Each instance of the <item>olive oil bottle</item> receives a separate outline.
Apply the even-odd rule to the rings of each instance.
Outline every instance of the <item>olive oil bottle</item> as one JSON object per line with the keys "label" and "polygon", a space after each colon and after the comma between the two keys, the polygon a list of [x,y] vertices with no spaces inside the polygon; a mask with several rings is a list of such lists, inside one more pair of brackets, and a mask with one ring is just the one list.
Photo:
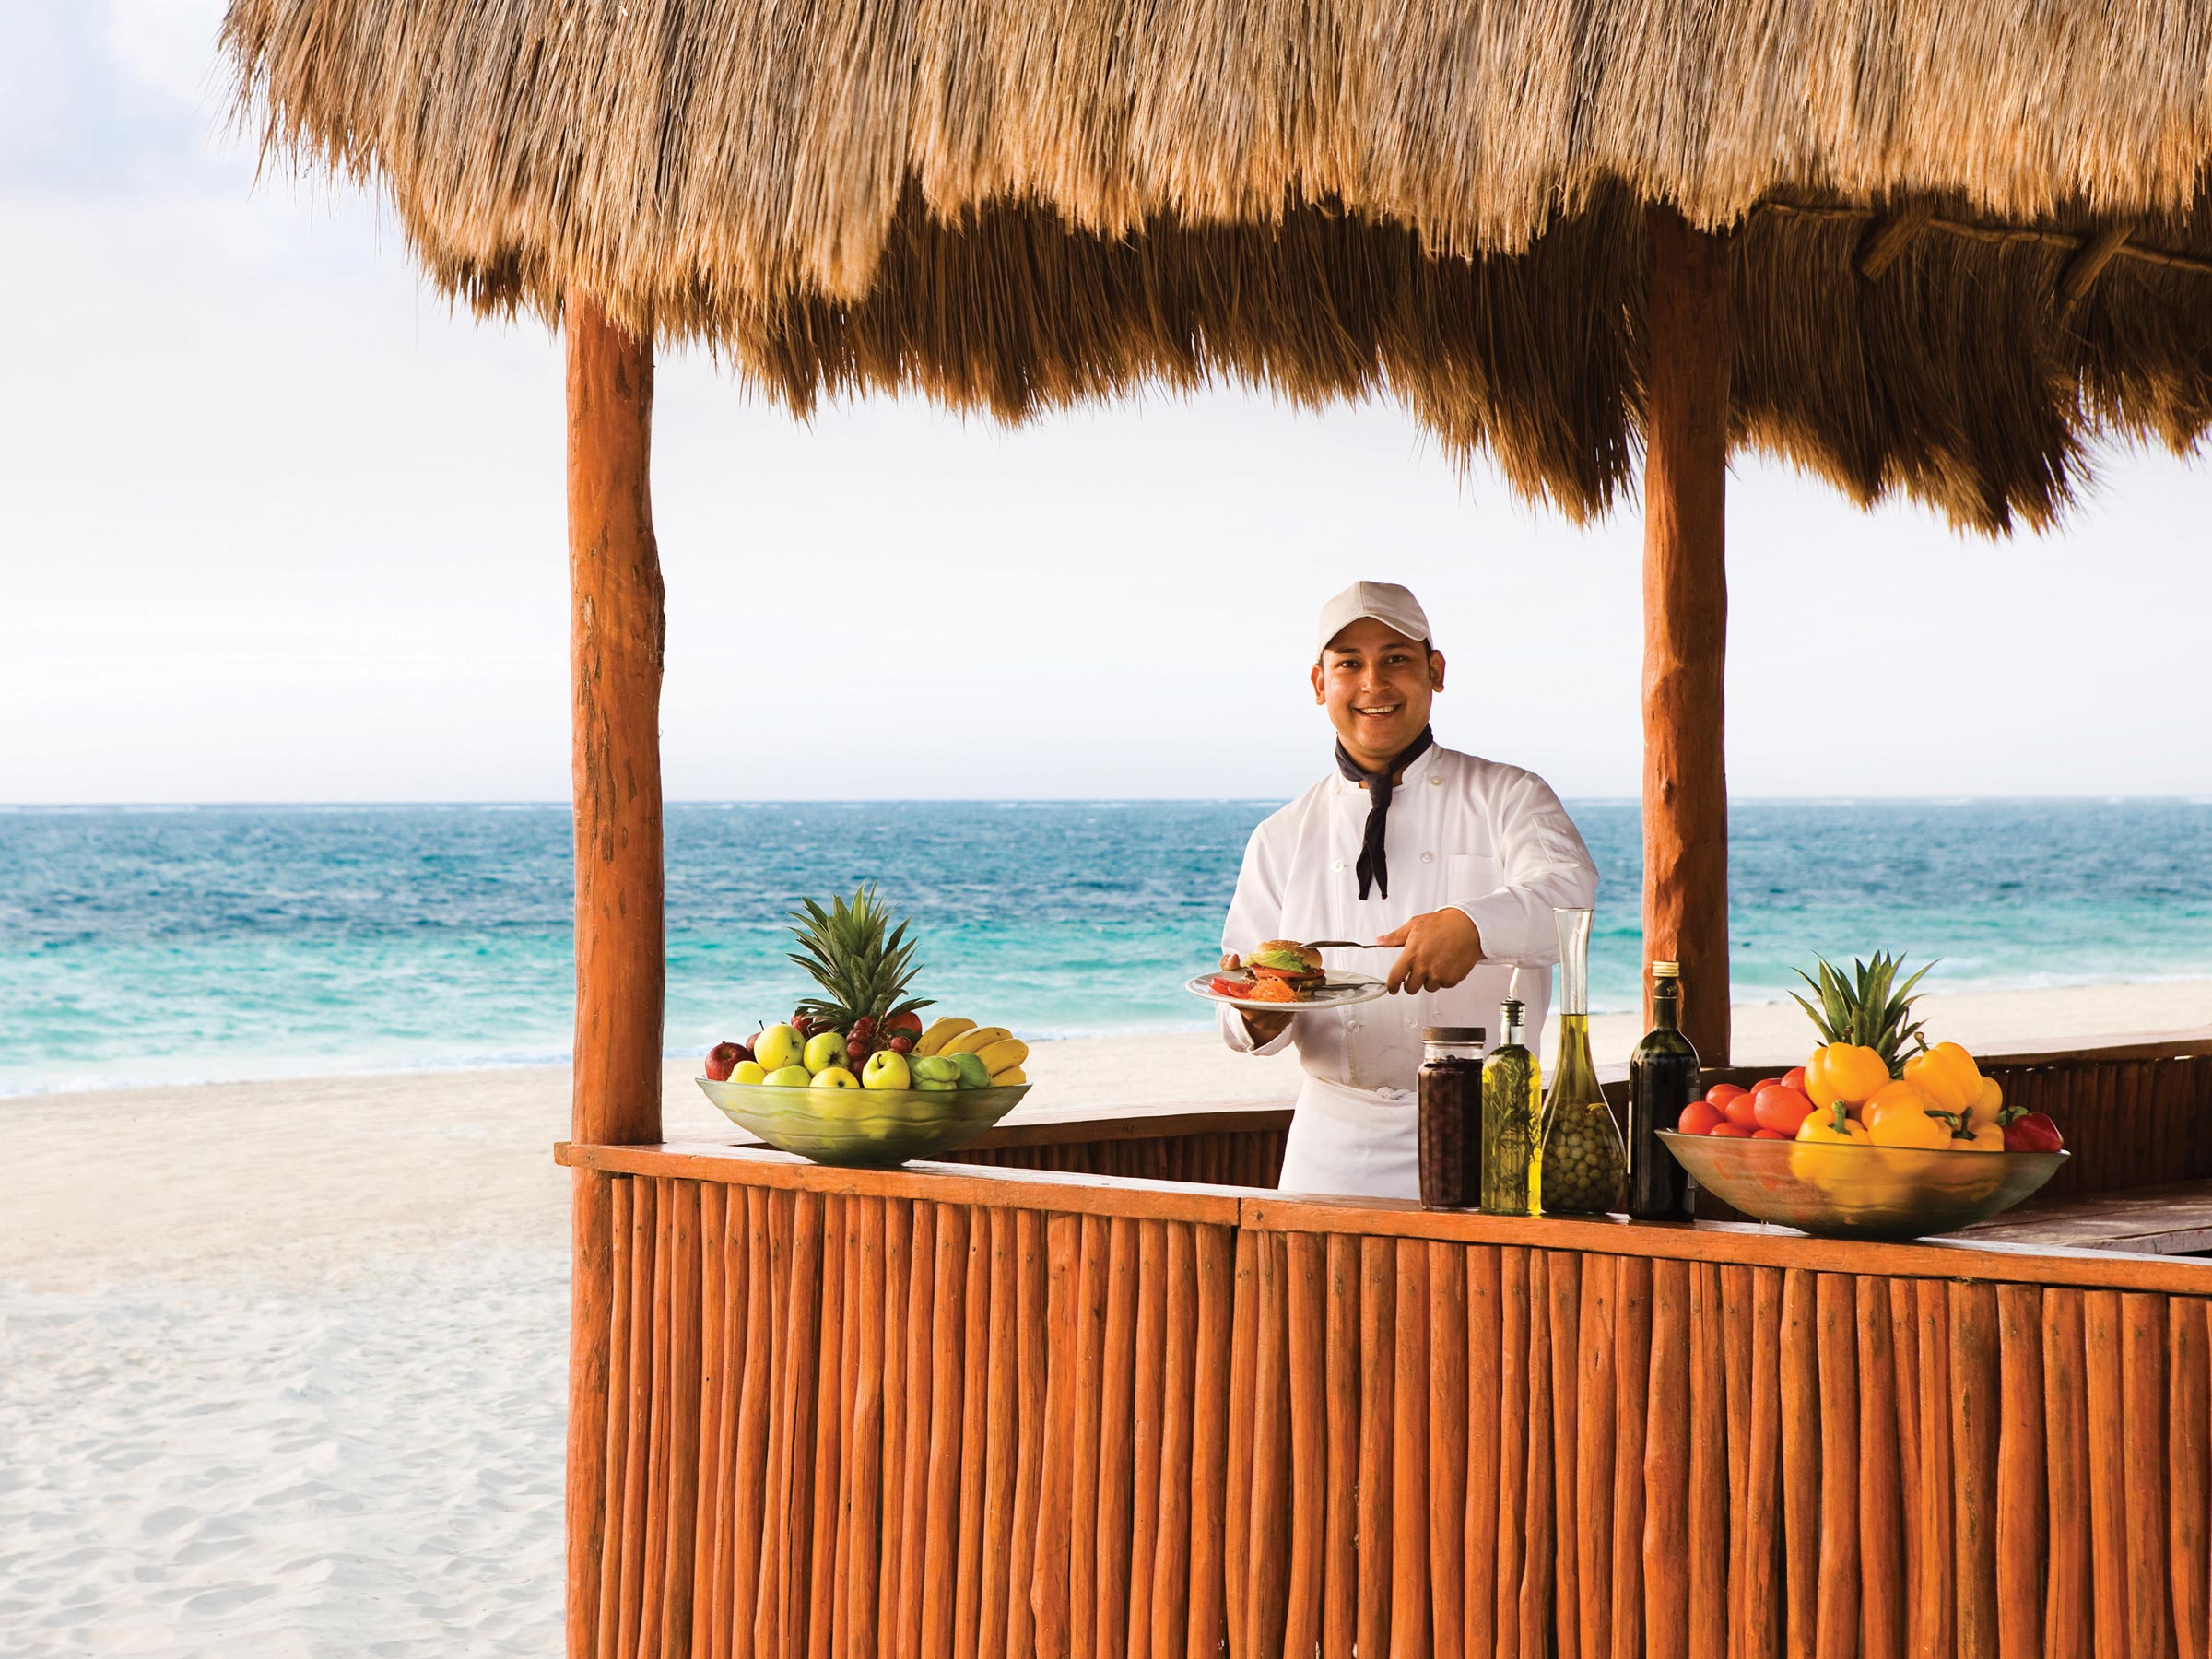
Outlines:
{"label": "olive oil bottle", "polygon": [[1537,1155],[1530,1181],[1533,1214],[1599,1214],[1620,1209],[1625,1202],[1626,1159],[1622,1143],[1596,1077],[1589,1039],[1587,973],[1592,910],[1555,909],[1560,945],[1560,1004],[1558,1054],[1542,1107]]}
{"label": "olive oil bottle", "polygon": [[1482,1075],[1482,1111],[1479,1206],[1487,1214],[1532,1215],[1530,1181],[1541,1095],[1538,1062],[1524,1041],[1524,1006],[1520,1000],[1506,1000],[1500,1006],[1504,1041],[1487,1057]]}

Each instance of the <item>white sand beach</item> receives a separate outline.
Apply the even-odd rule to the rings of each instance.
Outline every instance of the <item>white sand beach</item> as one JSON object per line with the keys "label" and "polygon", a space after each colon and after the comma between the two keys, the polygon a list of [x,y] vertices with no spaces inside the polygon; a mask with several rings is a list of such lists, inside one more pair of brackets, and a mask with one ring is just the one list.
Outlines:
{"label": "white sand beach", "polygon": [[[0,1230],[0,1642],[11,1659],[101,1653],[137,1655],[548,1654],[559,1651],[568,1181],[549,1155],[569,1126],[567,1077],[557,1068],[513,1068],[28,1097],[0,1101],[0,1147],[13,1177]],[[1288,1098],[1295,1063],[1235,1057],[1196,1032],[1041,1044],[1030,1065],[1037,1104],[1137,1105]],[[1969,1043],[2013,1046],[2212,1026],[2212,981],[1925,998],[1931,1028]],[[1786,1004],[1735,1011],[1738,1055],[1786,1063],[1803,1053],[1803,1014]],[[727,1134],[677,1062],[667,1068],[670,1135]],[[1625,1057],[1635,1021],[1614,1016],[1596,1021],[1600,1064]]]}

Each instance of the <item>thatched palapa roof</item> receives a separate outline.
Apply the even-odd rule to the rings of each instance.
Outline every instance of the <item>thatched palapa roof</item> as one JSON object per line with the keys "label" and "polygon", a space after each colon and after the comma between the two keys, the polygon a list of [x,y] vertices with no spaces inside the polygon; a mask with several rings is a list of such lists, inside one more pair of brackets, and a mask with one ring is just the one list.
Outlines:
{"label": "thatched palapa roof", "polygon": [[851,388],[906,387],[1006,418],[1150,383],[1253,382],[1305,402],[1378,392],[1403,398],[1457,455],[1491,450],[1518,486],[1579,513],[1604,506],[1631,473],[1641,433],[1644,205],[1671,204],[1700,228],[1734,230],[1735,420],[1739,441],[1794,458],[1865,500],[1901,488],[1983,528],[2047,521],[2082,475],[2084,441],[2111,431],[2190,447],[2212,418],[2212,8],[2200,0],[232,0],[224,38],[272,148],[382,185],[432,278],[480,312],[559,316],[564,294],[581,288],[640,335],[708,342],[796,409]]}

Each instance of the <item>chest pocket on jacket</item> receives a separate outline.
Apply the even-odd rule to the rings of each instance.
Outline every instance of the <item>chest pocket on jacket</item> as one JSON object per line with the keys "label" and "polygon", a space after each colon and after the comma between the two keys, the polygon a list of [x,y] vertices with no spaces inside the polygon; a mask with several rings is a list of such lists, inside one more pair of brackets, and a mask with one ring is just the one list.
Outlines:
{"label": "chest pocket on jacket", "polygon": [[1447,899],[1454,903],[1482,898],[1501,887],[1500,862],[1491,853],[1476,854],[1453,854],[1449,858],[1447,876]]}

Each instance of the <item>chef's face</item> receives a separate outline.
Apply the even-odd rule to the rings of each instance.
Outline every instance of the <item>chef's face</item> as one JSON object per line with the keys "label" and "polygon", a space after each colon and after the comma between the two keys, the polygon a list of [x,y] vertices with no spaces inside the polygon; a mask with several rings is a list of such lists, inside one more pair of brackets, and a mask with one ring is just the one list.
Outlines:
{"label": "chef's face", "polygon": [[1429,722],[1433,695],[1444,687],[1445,662],[1442,653],[1425,649],[1423,641],[1409,641],[1380,620],[1364,618],[1347,626],[1333,639],[1312,671],[1312,688],[1349,754],[1367,771],[1378,770],[1409,745]]}

